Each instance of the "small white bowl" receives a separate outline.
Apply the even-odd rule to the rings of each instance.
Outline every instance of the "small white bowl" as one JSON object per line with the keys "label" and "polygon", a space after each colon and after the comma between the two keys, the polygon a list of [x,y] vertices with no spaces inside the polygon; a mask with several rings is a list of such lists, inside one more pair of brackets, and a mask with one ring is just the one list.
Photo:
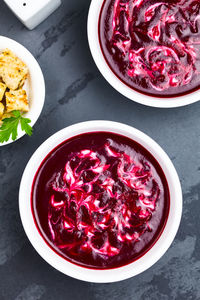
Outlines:
{"label": "small white bowl", "polygon": [[[56,133],[45,141],[36,151],[31,158],[26,167],[21,181],[19,193],[19,206],[21,218],[25,231],[31,243],[38,253],[51,265],[58,270],[65,274],[80,280],[100,283],[113,282],[126,279],[136,275],[144,271],[153,265],[164,254],[171,244],[177,232],[181,218],[182,210],[182,193],[179,179],[175,169],[171,161],[167,155],[158,144],[149,137],[140,131],[130,126],[115,122],[107,121],[89,121],[70,126]],[[140,258],[132,263],[118,268],[105,270],[96,270],[83,267],[74,264],[66,260],[54,252],[46,243],[36,227],[32,213],[31,206],[31,190],[34,177],[41,163],[48,154],[58,145],[64,141],[74,136],[87,132],[95,132],[97,131],[114,132],[133,139],[144,147],[156,158],[163,170],[169,186],[170,198],[170,204],[169,215],[164,230],[159,238],[149,251]]]}
{"label": "small white bowl", "polygon": [[[0,36],[0,52],[8,48],[28,66],[29,74],[24,86],[28,96],[30,108],[30,110],[23,116],[32,120],[30,124],[33,127],[40,115],[44,104],[45,98],[45,84],[43,75],[40,67],[36,60],[30,52],[23,46],[17,42],[4,36]],[[25,132],[21,130],[21,126],[19,124],[18,129],[18,136],[16,140],[20,138],[25,135]],[[0,147],[8,144],[14,142],[11,138],[7,141],[9,142],[0,143]]]}
{"label": "small white bowl", "polygon": [[138,92],[131,88],[120,80],[114,73],[109,66],[106,61],[102,52],[101,47],[99,41],[99,33],[98,29],[99,23],[99,18],[102,6],[105,0],[92,0],[90,6],[88,17],[88,23],[87,27],[88,35],[89,46],[94,60],[98,68],[104,77],[110,84],[114,88],[123,95],[132,100],[141,104],[154,107],[167,108],[178,107],[187,105],[195,102],[200,100],[200,90],[197,90],[186,95],[170,98],[166,98],[152,97]]}

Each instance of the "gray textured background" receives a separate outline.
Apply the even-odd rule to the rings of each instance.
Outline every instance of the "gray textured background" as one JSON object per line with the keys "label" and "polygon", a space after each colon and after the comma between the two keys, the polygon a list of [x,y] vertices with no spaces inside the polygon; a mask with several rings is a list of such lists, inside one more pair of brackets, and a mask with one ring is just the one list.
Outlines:
{"label": "gray textured background", "polygon": [[[200,160],[200,102],[183,108],[164,110],[145,107],[128,100],[116,92],[104,79],[98,71],[91,57],[88,46],[86,28],[87,16],[90,0],[63,1],[63,5],[57,11],[35,30],[29,32],[0,1],[0,35],[4,35],[14,39],[26,46],[39,61],[46,80],[46,102],[41,116],[34,129],[34,135],[30,138],[26,136],[13,144],[0,148],[0,300],[37,300],[65,299],[74,300],[135,300],[200,299]],[[63,275],[55,270],[42,260],[32,247],[24,233],[19,217],[18,206],[18,190],[22,173],[31,155],[44,140],[57,131],[74,123],[92,119],[104,119],[120,121],[133,126],[145,132],[158,142],[166,151],[172,160],[179,174],[183,188],[184,200],[184,207],[181,225],[175,241],[160,261],[147,271],[136,277],[119,283],[109,284],[93,284],[81,282]]]}

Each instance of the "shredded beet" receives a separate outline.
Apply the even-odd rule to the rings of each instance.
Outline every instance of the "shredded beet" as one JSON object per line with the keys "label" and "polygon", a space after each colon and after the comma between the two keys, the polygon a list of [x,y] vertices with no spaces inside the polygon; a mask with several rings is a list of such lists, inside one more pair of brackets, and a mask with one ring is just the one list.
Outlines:
{"label": "shredded beet", "polygon": [[197,88],[200,84],[198,77],[200,69],[199,62],[200,40],[200,2],[189,0],[172,0],[168,1],[148,0],[106,0],[103,5],[100,21],[100,40],[103,52],[110,66],[119,78],[131,87],[152,95],[166,96],[183,94]]}
{"label": "shredded beet", "polygon": [[[90,264],[97,266],[102,266],[113,263],[120,263],[119,257],[124,256],[124,250],[137,249],[137,244],[141,244],[140,248],[145,248],[161,224],[163,227],[162,213],[163,215],[163,199],[164,195],[162,182],[151,162],[145,157],[126,144],[121,144],[113,140],[113,133],[109,138],[102,138],[102,134],[96,133],[100,137],[101,142],[94,146],[81,147],[81,149],[69,152],[70,148],[68,150],[69,154],[62,168],[55,172],[48,181],[48,201],[45,214],[47,214],[48,224],[49,238],[53,244],[61,252],[66,254],[74,260],[80,262],[87,264],[90,256]],[[37,210],[39,218],[41,212]],[[63,162],[66,159],[60,158]],[[84,135],[80,138],[84,139]]]}
{"label": "shredded beet", "polygon": [[[48,218],[52,236],[52,240],[58,241],[57,246],[63,248],[72,248],[80,247],[84,251],[93,251],[108,256],[118,255],[122,242],[137,241],[145,231],[150,229],[148,221],[156,207],[156,202],[159,197],[159,188],[152,175],[149,166],[141,163],[135,164],[134,160],[128,154],[117,152],[106,145],[105,150],[109,156],[116,158],[113,162],[116,168],[115,181],[108,170],[114,165],[108,165],[98,157],[98,153],[87,149],[83,150],[79,153],[75,153],[71,160],[66,163],[64,174],[58,173],[53,183],[53,190],[57,192],[66,193],[63,201],[55,202],[55,193],[51,197]],[[108,236],[101,247],[99,249],[95,242],[96,236],[102,233],[102,230],[116,233],[116,243],[118,242],[118,247],[112,246]],[[81,245],[79,240],[72,243],[59,244],[60,234],[64,229],[73,235],[80,231],[81,237]],[[70,211],[72,207],[76,208],[75,218],[70,216]],[[59,211],[59,216],[55,222],[52,216]],[[89,217],[84,219],[83,211]],[[135,218],[137,221],[137,226],[130,223],[135,223]],[[125,231],[129,228],[130,233]],[[57,229],[59,226],[59,234]]]}

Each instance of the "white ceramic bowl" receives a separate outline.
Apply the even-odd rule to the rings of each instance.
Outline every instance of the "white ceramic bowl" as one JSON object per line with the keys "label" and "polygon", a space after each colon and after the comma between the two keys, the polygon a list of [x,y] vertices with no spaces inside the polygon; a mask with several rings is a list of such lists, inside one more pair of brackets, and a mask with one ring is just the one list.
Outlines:
{"label": "white ceramic bowl", "polygon": [[[89,121],[70,126],[56,133],[45,141],[35,152],[26,166],[21,182],[19,194],[19,206],[21,218],[25,231],[31,243],[38,253],[51,265],[58,270],[69,276],[85,281],[102,283],[120,281],[136,275],[144,271],[153,265],[164,254],[171,244],[177,232],[181,218],[182,208],[182,193],[179,179],[175,169],[171,161],[167,155],[155,141],[140,131],[124,124],[108,121]],[[104,270],[95,270],[82,267],[69,262],[54,252],[46,243],[38,231],[35,225],[31,209],[31,189],[34,177],[41,163],[48,153],[58,145],[64,141],[74,136],[87,132],[93,132],[96,131],[105,131],[117,133],[129,137],[137,142],[147,149],[157,160],[161,166],[168,182],[170,195],[170,209],[168,219],[165,227],[160,237],[150,250],[144,255],[136,261],[125,266],[119,268]]]}
{"label": "white ceramic bowl", "polygon": [[[31,127],[35,124],[41,113],[44,104],[45,98],[45,84],[43,75],[41,69],[39,65],[31,53],[23,46],[17,42],[4,36],[0,36],[0,52],[7,48],[9,49],[26,64],[29,70],[29,74],[24,86],[28,96],[30,107],[30,111],[23,116],[31,119]],[[19,124],[18,129],[18,135],[17,139],[18,139],[25,135],[25,132],[21,130],[21,126]],[[0,143],[0,147],[1,146],[14,142],[11,138],[7,141],[9,142]]]}
{"label": "white ceramic bowl", "polygon": [[114,88],[123,95],[132,100],[141,104],[154,107],[167,108],[178,107],[190,104],[200,100],[200,90],[191,93],[186,95],[172,98],[166,98],[152,97],[138,92],[131,88],[120,80],[116,76],[108,65],[105,59],[100,46],[98,28],[99,18],[101,10],[104,0],[92,0],[89,11],[88,20],[88,24],[87,28],[88,32],[88,39],[91,52],[94,60],[98,68],[104,77],[110,84]]}

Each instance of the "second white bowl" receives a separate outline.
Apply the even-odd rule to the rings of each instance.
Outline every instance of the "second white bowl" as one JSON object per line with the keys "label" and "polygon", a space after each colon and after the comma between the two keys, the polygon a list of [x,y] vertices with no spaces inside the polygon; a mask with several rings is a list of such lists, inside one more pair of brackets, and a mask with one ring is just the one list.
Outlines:
{"label": "second white bowl", "polygon": [[87,27],[88,35],[89,46],[94,60],[98,68],[104,77],[110,84],[114,88],[123,95],[132,100],[141,104],[154,107],[167,108],[178,107],[190,104],[200,100],[200,90],[198,90],[182,96],[165,98],[153,97],[146,95],[136,91],[125,84],[116,76],[107,63],[102,52],[99,40],[99,19],[101,11],[102,6],[105,0],[92,0],[91,3],[88,16],[88,23]]}

